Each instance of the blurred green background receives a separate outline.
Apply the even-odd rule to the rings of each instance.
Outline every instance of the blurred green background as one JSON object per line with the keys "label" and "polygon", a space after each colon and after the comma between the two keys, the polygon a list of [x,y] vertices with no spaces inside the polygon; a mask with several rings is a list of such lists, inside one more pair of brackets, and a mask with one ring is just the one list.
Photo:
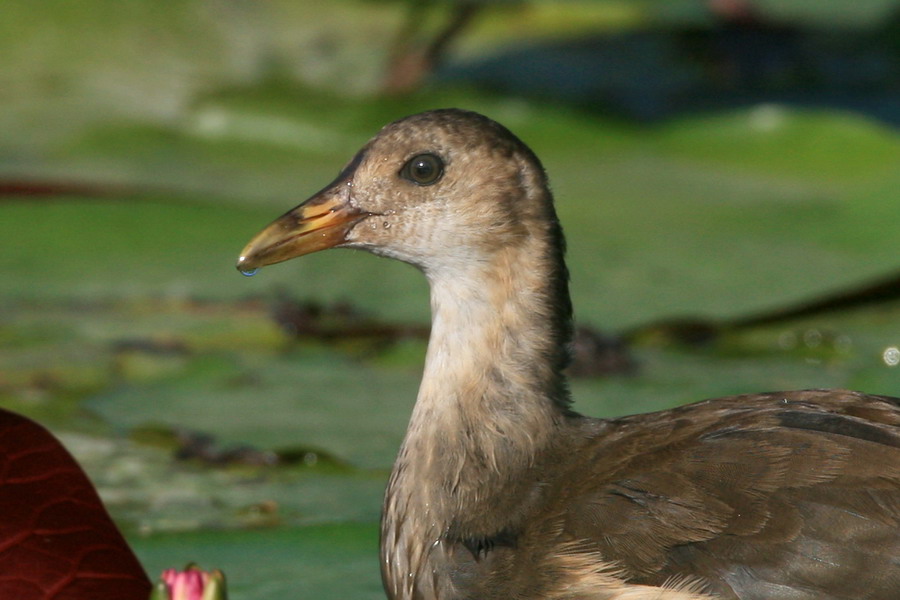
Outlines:
{"label": "blurred green background", "polygon": [[[377,527],[381,492],[416,394],[429,318],[426,283],[414,269],[348,250],[318,254],[243,278],[232,268],[241,246],[262,226],[329,182],[354,151],[388,121],[428,108],[455,106],[482,112],[508,126],[537,152],[549,172],[566,232],[577,321],[613,338],[619,367],[573,381],[577,410],[600,417],[655,410],[715,395],[788,388],[845,387],[900,396],[900,324],[898,238],[900,231],[900,13],[894,0],[481,2],[224,0],[5,0],[0,18],[0,405],[36,418],[54,431],[82,462],[151,575],[191,560],[227,571],[234,599],[382,597],[377,566]],[[791,307],[830,307],[791,316]]]}

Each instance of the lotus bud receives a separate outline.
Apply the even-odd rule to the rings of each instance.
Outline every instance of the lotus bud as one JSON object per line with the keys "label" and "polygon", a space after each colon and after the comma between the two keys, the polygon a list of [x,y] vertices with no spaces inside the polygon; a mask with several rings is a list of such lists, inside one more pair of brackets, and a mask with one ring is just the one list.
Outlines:
{"label": "lotus bud", "polygon": [[205,572],[195,565],[190,564],[182,571],[168,569],[163,572],[161,578],[155,585],[148,600],[227,600],[226,584],[224,574],[220,571]]}

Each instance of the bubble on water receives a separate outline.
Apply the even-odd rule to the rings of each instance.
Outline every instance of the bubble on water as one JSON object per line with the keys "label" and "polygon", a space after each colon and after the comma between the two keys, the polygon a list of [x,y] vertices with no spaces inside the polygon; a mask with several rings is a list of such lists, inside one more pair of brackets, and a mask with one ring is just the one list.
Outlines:
{"label": "bubble on water", "polygon": [[900,349],[895,346],[890,346],[885,348],[882,355],[882,360],[887,366],[894,367],[898,366],[900,363]]}
{"label": "bubble on water", "polygon": [[807,348],[815,348],[822,345],[824,337],[821,331],[815,328],[804,331],[803,336],[803,341]]}
{"label": "bubble on water", "polygon": [[792,331],[786,331],[779,336],[778,340],[778,344],[780,348],[787,350],[795,349],[797,345],[797,334]]}

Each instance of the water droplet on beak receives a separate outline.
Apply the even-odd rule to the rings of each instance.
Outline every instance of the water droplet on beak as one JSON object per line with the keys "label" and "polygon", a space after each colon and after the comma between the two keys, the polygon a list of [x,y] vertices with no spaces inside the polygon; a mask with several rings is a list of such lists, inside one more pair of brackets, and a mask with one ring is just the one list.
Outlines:
{"label": "water droplet on beak", "polygon": [[256,268],[247,270],[239,268],[239,272],[243,275],[247,277],[251,277],[255,275],[259,272],[259,268]]}

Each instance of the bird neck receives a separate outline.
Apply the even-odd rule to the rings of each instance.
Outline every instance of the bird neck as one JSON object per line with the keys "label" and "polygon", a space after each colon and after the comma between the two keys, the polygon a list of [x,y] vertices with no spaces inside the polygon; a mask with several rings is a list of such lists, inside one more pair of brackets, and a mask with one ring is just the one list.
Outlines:
{"label": "bird neck", "polygon": [[[429,273],[433,320],[424,373],[407,438],[417,442],[422,435],[426,452],[449,458],[451,472],[456,490],[465,488],[466,479],[481,470],[482,478],[510,476],[503,471],[529,466],[533,455],[545,446],[561,414],[569,408],[569,395],[563,370],[567,363],[571,329],[571,313],[561,235],[552,218],[551,227],[531,232],[493,252],[489,260],[471,261],[462,268]],[[477,490],[477,496],[484,497],[484,490]]]}
{"label": "bird neck", "polygon": [[422,383],[408,429],[387,490],[383,543],[386,561],[391,561],[391,547],[404,546],[404,539],[428,544],[451,538],[458,541],[501,534],[513,526],[517,515],[527,513],[529,498],[534,495],[535,476],[554,444],[561,423],[569,412],[568,391],[563,373],[571,331],[571,315],[561,233],[554,217],[542,232],[526,236],[493,252],[490,260],[471,262],[464,268],[427,272],[431,284],[432,326]]}

